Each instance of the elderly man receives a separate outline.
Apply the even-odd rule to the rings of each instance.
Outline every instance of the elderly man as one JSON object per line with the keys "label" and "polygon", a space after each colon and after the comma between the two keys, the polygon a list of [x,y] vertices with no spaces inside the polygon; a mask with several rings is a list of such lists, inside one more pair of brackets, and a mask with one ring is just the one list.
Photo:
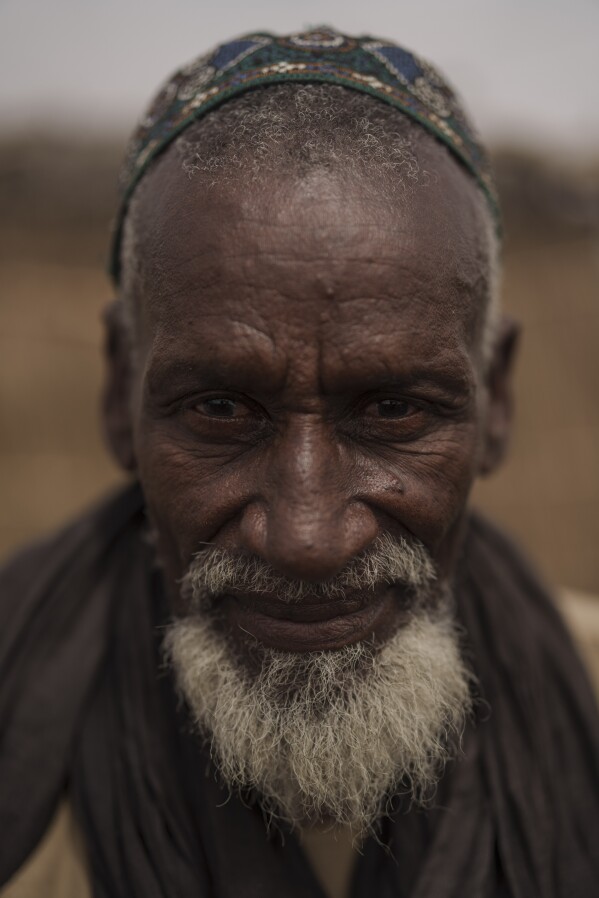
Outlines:
{"label": "elderly man", "polygon": [[498,309],[499,212],[486,157],[451,90],[431,67],[392,43],[320,31],[281,37],[261,33],[234,40],[178,72],[162,90],[134,137],[123,174],[123,198],[111,261],[119,298],[107,314],[108,380],[104,408],[109,444],[136,483],[45,543],[28,550],[9,565],[2,578],[1,754],[3,895],[201,898],[388,896],[423,898],[586,898],[597,893],[598,723],[590,688],[555,609],[510,543],[466,507],[474,480],[495,470],[504,453],[510,418],[510,372],[517,331]]}

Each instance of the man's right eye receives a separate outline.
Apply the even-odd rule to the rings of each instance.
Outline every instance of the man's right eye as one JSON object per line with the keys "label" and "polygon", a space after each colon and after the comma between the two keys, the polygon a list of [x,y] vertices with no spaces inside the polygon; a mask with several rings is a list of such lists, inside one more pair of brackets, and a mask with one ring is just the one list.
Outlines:
{"label": "man's right eye", "polygon": [[203,400],[193,407],[198,411],[205,415],[215,418],[223,418],[230,419],[244,417],[248,415],[249,411],[246,406],[234,399],[223,397],[214,397]]}

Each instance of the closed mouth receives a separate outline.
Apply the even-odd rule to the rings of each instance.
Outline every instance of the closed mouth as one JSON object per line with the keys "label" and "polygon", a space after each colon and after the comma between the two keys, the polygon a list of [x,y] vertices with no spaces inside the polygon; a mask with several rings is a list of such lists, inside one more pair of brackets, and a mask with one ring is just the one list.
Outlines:
{"label": "closed mouth", "polygon": [[397,601],[397,591],[389,588],[374,593],[354,594],[349,597],[325,601],[320,600],[299,604],[288,604],[270,597],[227,594],[217,601],[224,619],[233,631],[239,630],[266,646],[289,651],[315,651],[333,649],[364,639],[374,639],[378,630],[387,629],[394,618],[401,613],[402,603]]}
{"label": "closed mouth", "polygon": [[247,611],[281,620],[288,620],[294,622],[314,622],[330,620],[339,617],[350,615],[378,602],[381,598],[380,594],[370,593],[339,598],[331,600],[325,600],[314,597],[295,602],[288,602],[273,598],[261,596],[251,597],[232,593],[222,597],[225,601],[229,600],[237,603]]}

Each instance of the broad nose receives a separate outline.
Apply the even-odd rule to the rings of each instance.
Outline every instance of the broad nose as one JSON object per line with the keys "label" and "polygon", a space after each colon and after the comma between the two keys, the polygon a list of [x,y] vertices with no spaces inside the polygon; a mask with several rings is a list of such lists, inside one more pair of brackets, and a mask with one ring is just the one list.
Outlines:
{"label": "broad nose", "polygon": [[242,522],[243,540],[248,550],[257,554],[287,577],[315,582],[333,577],[376,538],[378,526],[374,514],[366,504],[355,497],[355,485],[352,481],[350,460],[343,446],[335,440],[326,422],[304,422],[293,422],[272,448],[260,500],[246,508]]}

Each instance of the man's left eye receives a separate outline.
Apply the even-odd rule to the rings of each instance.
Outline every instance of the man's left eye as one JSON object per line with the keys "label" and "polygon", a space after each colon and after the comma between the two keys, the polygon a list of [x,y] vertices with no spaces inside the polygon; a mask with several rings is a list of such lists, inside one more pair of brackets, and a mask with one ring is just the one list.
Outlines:
{"label": "man's left eye", "polygon": [[399,419],[407,417],[412,414],[416,410],[414,405],[404,400],[392,399],[384,399],[372,404],[370,407],[378,417],[389,419]]}

